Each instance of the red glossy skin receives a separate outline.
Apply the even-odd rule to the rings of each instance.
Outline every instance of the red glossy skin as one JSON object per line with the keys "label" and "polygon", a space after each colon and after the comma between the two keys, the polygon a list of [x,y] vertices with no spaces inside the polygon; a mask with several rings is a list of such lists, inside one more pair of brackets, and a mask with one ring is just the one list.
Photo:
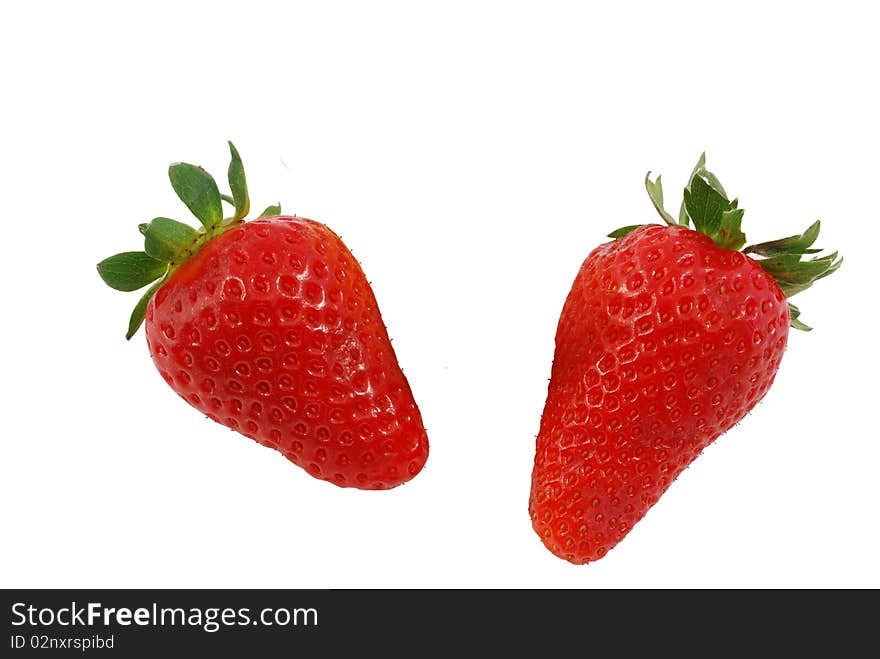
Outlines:
{"label": "red glossy skin", "polygon": [[790,320],[786,299],[774,280],[746,255],[717,247],[708,237],[684,227],[648,225],[593,250],[581,267],[560,315],[550,384],[538,434],[529,508],[534,528],[549,551],[577,565],[599,559],[620,542],[702,450],[743,418],[766,393],[774,379],[786,345]]}
{"label": "red glossy skin", "polygon": [[419,411],[387,335],[373,292],[359,265],[339,237],[322,224],[303,218],[282,216],[255,220],[234,228],[208,242],[197,255],[185,262],[157,292],[147,307],[145,326],[149,349],[158,370],[174,390],[208,417],[276,450],[314,476],[343,487],[384,490],[402,484],[420,472],[428,456],[428,442]]}

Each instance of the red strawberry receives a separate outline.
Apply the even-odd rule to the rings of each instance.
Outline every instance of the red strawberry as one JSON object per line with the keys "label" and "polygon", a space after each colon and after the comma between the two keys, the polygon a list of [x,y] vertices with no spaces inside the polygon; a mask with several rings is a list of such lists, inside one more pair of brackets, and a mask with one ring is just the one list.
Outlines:
{"label": "red strawberry", "polygon": [[799,311],[785,300],[841,266],[836,254],[804,260],[819,233],[818,221],[802,235],[747,247],[740,226],[743,213],[700,159],[686,188],[678,224],[664,209],[660,178],[645,181],[650,196],[667,225],[630,226],[609,235],[617,240],[596,247],[583,262],[559,318],[550,384],[537,439],[529,508],[534,529],[551,553],[578,565],[599,559],[621,541],[700,452],[738,422],[759,402],[772,384],[785,349],[789,326],[809,330],[797,319]]}
{"label": "red strawberry", "polygon": [[[204,226],[199,230],[162,217],[140,227],[145,237],[145,251],[119,254],[101,262],[97,269],[107,284],[119,290],[134,290],[155,281],[132,313],[127,339],[136,332],[145,317],[148,348],[161,375],[179,395],[210,418],[276,450],[314,476],[343,487],[388,490],[418,475],[428,456],[428,442],[418,408],[391,345],[371,287],[360,266],[340,238],[325,225],[303,218],[279,215],[281,207],[270,207],[255,221],[244,222],[250,205],[241,160],[230,142],[232,160],[228,171],[232,196],[221,195],[213,178],[200,168],[183,163],[173,164],[168,172],[176,192]],[[235,208],[232,218],[223,218],[221,199]]]}

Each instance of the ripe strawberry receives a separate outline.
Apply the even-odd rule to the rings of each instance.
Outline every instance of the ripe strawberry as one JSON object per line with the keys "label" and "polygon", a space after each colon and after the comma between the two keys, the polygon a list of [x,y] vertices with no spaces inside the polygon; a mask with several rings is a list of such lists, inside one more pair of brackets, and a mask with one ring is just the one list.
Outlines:
{"label": "ripe strawberry", "polygon": [[[325,225],[302,217],[280,215],[280,206],[269,207],[258,219],[245,223],[250,204],[241,159],[231,142],[230,196],[221,195],[213,178],[200,168],[182,162],[171,166],[168,173],[176,193],[202,223],[200,230],[164,217],[139,226],[145,238],[145,251],[120,253],[97,264],[100,275],[114,289],[130,291],[154,282],[133,311],[127,335],[130,339],[145,319],[148,349],[160,374],[179,395],[210,418],[276,450],[314,476],[343,487],[388,490],[418,475],[428,456],[428,442],[418,408],[391,345],[371,287],[360,266],[340,238]],[[233,217],[223,218],[221,199],[234,207]]]}
{"label": "ripe strawberry", "polygon": [[645,180],[649,195],[667,225],[630,226],[608,235],[616,239],[593,250],[583,263],[566,300],[558,324],[551,377],[537,441],[529,507],[534,528],[548,550],[576,565],[598,560],[622,540],[701,451],[738,422],[759,402],[772,384],[785,349],[789,325],[805,330],[797,309],[785,300],[840,267],[836,253],[803,261],[819,233],[819,221],[801,235],[747,247],[740,226],[743,213],[736,200],[730,201],[716,177],[707,171],[702,156],[686,188],[678,223],[664,210],[660,177]]}

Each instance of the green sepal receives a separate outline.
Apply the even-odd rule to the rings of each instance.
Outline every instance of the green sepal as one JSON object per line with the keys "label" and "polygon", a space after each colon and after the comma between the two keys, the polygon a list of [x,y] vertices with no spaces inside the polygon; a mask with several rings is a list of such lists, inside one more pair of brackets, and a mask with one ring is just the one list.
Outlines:
{"label": "green sepal", "polygon": [[[741,228],[741,224],[744,213],[743,209],[732,207],[722,213],[721,222],[718,230],[716,234],[716,243],[723,247],[732,250],[740,250],[746,242],[746,237]],[[736,200],[730,203],[735,204]]]}
{"label": "green sepal", "polygon": [[812,331],[813,328],[805,324],[799,320],[800,312],[799,308],[789,302],[790,320],[790,324],[792,328],[804,331]]}
{"label": "green sepal", "polygon": [[679,225],[689,228],[689,220],[686,209],[684,199],[683,199],[680,206],[679,213]]}
{"label": "green sepal", "polygon": [[631,225],[623,227],[612,232],[606,235],[610,238],[616,239],[620,238],[628,234],[634,230],[642,226],[646,225]]}
{"label": "green sepal", "polygon": [[235,206],[235,202],[232,196],[225,194],[221,194],[220,196],[222,201],[223,201],[234,207]]}
{"label": "green sepal", "polygon": [[807,289],[817,280],[831,274],[837,270],[842,263],[842,258],[838,258],[838,253],[834,252],[824,257],[815,257],[809,260],[803,261],[801,253],[781,254],[773,257],[755,260],[766,272],[772,276],[787,298],[791,297]]}
{"label": "green sepal", "polygon": [[709,236],[720,247],[732,250],[738,250],[742,248],[747,238],[740,228],[744,211],[738,207],[738,199],[730,201],[722,185],[716,176],[705,168],[705,153],[703,153],[693,171],[687,187],[685,188],[679,222],[686,227],[692,223],[694,229]]}
{"label": "green sepal", "polygon": [[217,184],[213,177],[200,167],[186,163],[174,163],[169,168],[169,178],[174,189],[180,199],[199,220],[207,231],[211,231],[219,225],[223,219],[221,197]]}
{"label": "green sepal", "polygon": [[190,226],[172,219],[163,217],[156,217],[149,223],[139,225],[139,229],[145,238],[145,252],[150,256],[158,260],[168,262],[176,261],[181,254],[192,249],[199,238],[199,233]]}
{"label": "green sepal", "polygon": [[258,219],[268,217],[276,216],[281,214],[281,204],[275,204],[267,207],[257,218]]}
{"label": "green sepal", "polygon": [[98,273],[106,284],[116,290],[128,292],[137,290],[163,276],[167,269],[167,264],[150,256],[144,252],[123,252],[107,258],[97,264]]}
{"label": "green sepal", "polygon": [[126,339],[130,340],[142,324],[144,320],[148,303],[155,293],[167,278],[163,277],[149,288],[140,299],[133,310],[130,317],[128,329],[126,335]]}
{"label": "green sepal", "polygon": [[[678,222],[680,226],[690,227],[690,220],[686,208],[685,200],[683,197],[679,210],[679,218]],[[690,177],[688,179],[689,183],[699,170],[704,168],[705,164],[705,152],[703,152],[692,170]]]}
{"label": "green sepal", "polygon": [[720,229],[723,212],[729,209],[729,201],[712,186],[702,175],[703,169],[693,176],[684,192],[684,201],[687,214],[693,224],[694,229],[711,237],[715,235]]}
{"label": "green sepal", "polygon": [[[660,175],[657,176],[656,181],[651,182],[650,175],[650,170],[645,177],[645,186],[649,196],[655,208],[665,222],[669,225],[673,225],[677,223],[672,216],[665,210],[664,205],[662,185]],[[609,237],[612,237],[609,233]]]}
{"label": "green sepal", "polygon": [[767,257],[771,257],[783,254],[807,254],[820,252],[822,250],[811,247],[819,235],[820,227],[820,221],[816,220],[803,234],[749,246],[743,249],[743,253]]}
{"label": "green sepal", "polygon": [[228,180],[232,194],[233,202],[235,209],[234,221],[244,218],[248,213],[250,208],[250,204],[245,175],[243,165],[239,153],[231,141],[228,141],[231,155],[231,160],[228,169]]}
{"label": "green sepal", "polygon": [[705,169],[706,158],[706,154],[704,150],[701,154],[690,175],[688,180],[692,179],[700,170]]}
{"label": "green sepal", "polygon": [[[728,196],[720,182],[716,176],[705,168],[705,152],[701,159],[704,165],[698,169],[697,174],[704,177],[706,181],[712,188],[716,192],[727,201]],[[730,204],[734,204],[734,208],[736,207],[737,199],[732,202],[727,202]]]}

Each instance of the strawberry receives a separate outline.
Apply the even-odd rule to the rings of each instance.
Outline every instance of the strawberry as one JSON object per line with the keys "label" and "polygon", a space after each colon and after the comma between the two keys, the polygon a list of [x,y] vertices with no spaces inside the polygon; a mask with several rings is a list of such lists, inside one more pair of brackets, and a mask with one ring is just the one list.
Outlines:
{"label": "strawberry", "polygon": [[773,382],[787,343],[788,328],[810,329],[798,319],[799,311],[786,300],[841,266],[837,253],[806,259],[819,232],[818,220],[801,235],[746,247],[741,225],[743,212],[706,167],[702,156],[686,187],[678,223],[664,210],[661,180],[645,177],[648,194],[666,224],[631,225],[608,235],[616,240],[598,246],[585,259],[568,294],[558,323],[551,377],[537,439],[529,505],[533,528],[550,552],[576,565],[598,560],[622,540],[701,451],[741,420],[763,398]]}
{"label": "strawberry", "polygon": [[[159,374],[184,400],[210,418],[276,450],[315,477],[343,487],[388,490],[418,475],[428,457],[428,442],[419,411],[391,345],[372,290],[360,266],[342,240],[324,224],[300,217],[280,215],[280,206],[270,206],[256,220],[245,222],[250,205],[241,158],[232,143],[228,177],[232,196],[221,195],[214,179],[201,168],[181,162],[170,166],[169,177],[178,196],[201,222],[200,230],[162,216],[139,226],[145,240],[145,251],[120,253],[97,264],[99,273],[108,286],[127,292],[152,284],[134,309],[126,337],[131,338],[144,321],[148,348]],[[231,217],[223,218],[222,200],[235,209]]]}

